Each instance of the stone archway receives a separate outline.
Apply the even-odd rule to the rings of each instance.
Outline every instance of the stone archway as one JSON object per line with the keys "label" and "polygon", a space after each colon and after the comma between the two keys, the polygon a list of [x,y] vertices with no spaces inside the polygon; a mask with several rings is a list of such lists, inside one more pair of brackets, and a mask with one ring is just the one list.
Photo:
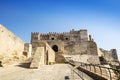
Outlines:
{"label": "stone archway", "polygon": [[52,48],[55,52],[58,52],[58,46],[57,45],[53,45]]}

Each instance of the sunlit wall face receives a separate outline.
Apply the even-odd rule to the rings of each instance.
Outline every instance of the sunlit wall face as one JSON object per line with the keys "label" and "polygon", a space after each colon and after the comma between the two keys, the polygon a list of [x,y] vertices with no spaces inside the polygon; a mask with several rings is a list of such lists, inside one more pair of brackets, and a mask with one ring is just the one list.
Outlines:
{"label": "sunlit wall face", "polygon": [[97,42],[98,46],[108,50],[111,48],[117,48],[119,57],[120,60],[120,49],[119,51],[120,45],[120,40],[119,36],[120,32],[120,15],[119,17],[120,11],[120,1],[118,0],[0,0],[0,24],[2,24],[5,26],[17,35],[22,38],[25,42],[29,42],[30,40],[30,33],[33,32],[39,32],[43,33],[52,32],[66,32],[70,30],[71,29],[88,29],[89,33],[93,36],[95,41]]}

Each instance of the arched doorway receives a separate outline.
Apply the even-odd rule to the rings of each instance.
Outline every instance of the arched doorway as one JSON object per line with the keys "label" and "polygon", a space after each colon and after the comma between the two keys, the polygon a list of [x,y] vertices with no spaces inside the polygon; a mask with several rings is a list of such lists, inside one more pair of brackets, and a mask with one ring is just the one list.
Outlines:
{"label": "arched doorway", "polygon": [[58,52],[58,46],[57,45],[53,45],[52,48],[55,52]]}

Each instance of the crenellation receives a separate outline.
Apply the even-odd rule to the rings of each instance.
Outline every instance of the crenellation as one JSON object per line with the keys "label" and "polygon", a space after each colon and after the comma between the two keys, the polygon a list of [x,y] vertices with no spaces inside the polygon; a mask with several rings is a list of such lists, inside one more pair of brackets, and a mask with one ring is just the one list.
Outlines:
{"label": "crenellation", "polygon": [[90,34],[89,37],[89,41],[92,41],[92,38]]}
{"label": "crenellation", "polygon": [[32,32],[32,34],[36,34],[35,35],[39,34],[39,32]]}
{"label": "crenellation", "polygon": [[[32,40],[39,40],[39,39],[36,39],[40,37],[40,39],[44,40],[44,39],[47,40],[47,39],[50,40],[54,38],[55,39],[65,40],[65,37],[68,37],[70,41],[71,40],[71,41],[78,41],[78,40],[81,40],[81,41],[87,41],[88,39],[87,37],[88,35],[87,35],[87,30],[78,30],[76,31],[74,29],[70,30],[70,32],[63,32],[64,33],[50,32],[45,34],[42,34],[40,35],[40,33],[39,32],[34,32],[32,33]],[[61,38],[58,37],[62,36]],[[39,35],[39,36],[38,36]],[[63,36],[62,35],[63,35]]]}

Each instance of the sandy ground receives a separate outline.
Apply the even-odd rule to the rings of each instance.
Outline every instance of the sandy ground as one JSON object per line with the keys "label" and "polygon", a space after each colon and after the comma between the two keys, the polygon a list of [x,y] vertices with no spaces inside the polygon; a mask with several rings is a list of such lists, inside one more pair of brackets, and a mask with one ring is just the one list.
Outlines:
{"label": "sandy ground", "polygon": [[0,80],[65,80],[65,76],[67,76],[71,79],[69,80],[82,80],[76,75],[78,74],[73,73],[72,68],[70,65],[66,64],[56,64],[52,65],[46,65],[42,66],[38,69],[32,69],[26,68],[22,66],[18,65],[12,65],[8,67],[2,68],[1,66],[0,69]]}

